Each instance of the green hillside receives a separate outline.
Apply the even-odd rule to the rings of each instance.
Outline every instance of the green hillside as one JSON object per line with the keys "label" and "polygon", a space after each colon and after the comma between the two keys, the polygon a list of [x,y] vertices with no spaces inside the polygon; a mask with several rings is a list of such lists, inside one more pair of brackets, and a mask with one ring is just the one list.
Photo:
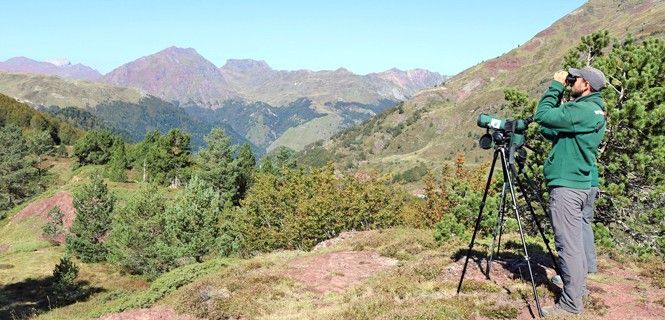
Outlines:
{"label": "green hillside", "polygon": [[530,40],[501,56],[478,64],[447,80],[443,85],[421,91],[402,105],[385,112],[377,119],[338,135],[321,146],[305,152],[305,161],[312,160],[310,155],[331,154],[338,164],[347,164],[364,169],[378,169],[384,172],[399,172],[423,164],[430,167],[440,166],[441,162],[451,160],[457,152],[465,152],[467,160],[478,162],[488,160],[491,154],[476,147],[477,138],[485,132],[475,124],[478,114],[483,113],[509,115],[511,111],[501,107],[505,105],[504,89],[513,88],[526,92],[534,99],[539,98],[546,88],[554,72],[562,68],[564,54],[578,43],[581,37],[598,30],[608,30],[611,36],[621,39],[631,33],[638,39],[646,37],[665,38],[665,4],[661,1],[596,1],[592,0],[539,33]]}

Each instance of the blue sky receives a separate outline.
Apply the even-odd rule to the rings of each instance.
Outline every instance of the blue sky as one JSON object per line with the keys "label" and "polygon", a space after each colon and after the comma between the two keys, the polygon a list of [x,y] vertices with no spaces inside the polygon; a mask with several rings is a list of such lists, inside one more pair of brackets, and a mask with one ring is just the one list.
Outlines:
{"label": "blue sky", "polygon": [[585,2],[580,0],[544,1],[521,1],[513,0],[491,1],[426,1],[422,0],[400,1],[346,0],[324,1],[115,1],[61,1],[1,0],[2,14],[0,21],[0,62],[17,55],[39,60],[64,58],[93,67],[105,73],[125,63],[171,46],[191,47],[219,67],[229,58],[246,58],[264,60],[275,69],[292,70],[301,69],[322,70],[343,67],[360,74],[382,71],[394,67],[402,69],[424,68],[450,75],[457,73],[479,62],[498,56],[527,41],[537,33]]}

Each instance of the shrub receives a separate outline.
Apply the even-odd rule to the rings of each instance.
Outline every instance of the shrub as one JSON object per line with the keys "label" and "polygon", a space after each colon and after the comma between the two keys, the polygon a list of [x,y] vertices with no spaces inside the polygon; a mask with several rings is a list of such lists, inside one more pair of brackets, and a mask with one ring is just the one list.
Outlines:
{"label": "shrub", "polygon": [[81,289],[75,280],[78,275],[79,269],[71,260],[69,257],[66,256],[61,258],[59,263],[55,267],[53,271],[53,276],[52,289],[53,299],[57,305],[62,305],[67,304],[77,299],[81,294]]}
{"label": "shrub", "polygon": [[47,218],[47,222],[42,228],[42,232],[43,237],[47,239],[53,243],[57,243],[57,238],[61,236],[64,232],[63,221],[64,214],[62,212],[59,207],[55,206],[49,210]]}
{"label": "shrub", "polygon": [[98,262],[106,259],[107,249],[104,240],[111,225],[112,214],[115,202],[115,196],[111,193],[109,193],[108,188],[100,176],[97,174],[92,177],[91,183],[84,185],[80,191],[74,194],[73,206],[76,208],[77,214],[69,234],[66,239],[67,250],[75,255],[85,262]]}

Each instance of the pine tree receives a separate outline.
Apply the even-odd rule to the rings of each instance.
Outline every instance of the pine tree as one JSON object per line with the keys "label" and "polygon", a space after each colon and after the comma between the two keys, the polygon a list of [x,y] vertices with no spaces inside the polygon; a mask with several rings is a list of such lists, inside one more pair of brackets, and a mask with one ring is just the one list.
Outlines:
{"label": "pine tree", "polygon": [[53,271],[53,281],[51,289],[52,298],[56,305],[64,305],[77,299],[81,294],[81,289],[79,285],[76,281],[78,275],[79,269],[71,260],[68,256],[63,256],[55,267]]}
{"label": "pine tree", "polygon": [[149,180],[161,184],[170,184],[175,188],[189,177],[189,169],[192,164],[190,140],[190,135],[179,129],[171,129],[167,134],[161,135],[156,131],[152,132],[145,137],[142,149],[146,154],[144,159]]}
{"label": "pine tree", "polygon": [[37,167],[38,159],[29,153],[28,147],[21,133],[21,129],[13,124],[0,127],[0,212],[9,209],[18,204],[28,197],[40,191],[42,187],[39,183],[41,176],[41,172]]}
{"label": "pine tree", "polygon": [[85,262],[94,262],[105,261],[107,254],[107,248],[105,242],[105,238],[110,229],[113,210],[115,202],[115,198],[113,194],[109,192],[107,186],[98,174],[92,177],[92,181],[88,184],[85,184],[80,191],[74,194],[73,204],[77,212],[77,214],[66,240],[67,249],[75,255]]}
{"label": "pine tree", "polygon": [[[566,56],[565,66],[578,66],[591,65],[603,71],[609,83],[603,94],[606,104],[607,129],[604,144],[599,152],[598,163],[603,194],[599,199],[596,218],[606,223],[616,223],[638,241],[654,246],[659,243],[665,244],[665,239],[662,235],[665,231],[665,212],[661,209],[665,203],[665,130],[665,41],[658,39],[648,39],[638,41],[630,36],[622,41],[611,39],[606,31],[590,35],[582,39],[582,43]],[[661,251],[665,253],[665,246],[661,246]]]}
{"label": "pine tree", "polygon": [[111,151],[111,158],[109,164],[108,162],[107,171],[109,179],[116,182],[123,182],[127,181],[127,169],[128,163],[126,153],[125,144],[120,138],[116,138]]}
{"label": "pine tree", "polygon": [[96,164],[104,164],[108,163],[111,157],[111,150],[114,144],[115,139],[112,133],[107,130],[101,130],[99,131],[89,131],[84,138],[79,140],[74,146],[74,154],[77,158],[79,165]]}
{"label": "pine tree", "polygon": [[54,206],[53,208],[49,210],[47,217],[47,222],[42,228],[42,232],[43,237],[47,239],[53,243],[57,243],[57,238],[64,234],[63,219],[64,215],[58,206]]}
{"label": "pine tree", "polygon": [[215,242],[219,231],[218,226],[221,213],[221,207],[220,194],[213,189],[209,184],[195,176],[194,176],[183,191],[178,197],[174,205],[167,210],[166,226],[169,239],[180,257],[193,257],[197,262],[201,262],[203,257],[214,249]]}
{"label": "pine tree", "polygon": [[200,179],[209,183],[225,197],[235,197],[238,190],[237,182],[239,174],[235,167],[233,160],[233,154],[231,149],[230,138],[226,135],[222,129],[215,128],[204,138],[208,146],[199,152],[196,161],[199,167],[197,173]]}
{"label": "pine tree", "polygon": [[113,218],[112,229],[108,242],[109,246],[109,260],[120,266],[124,270],[132,274],[140,274],[145,275],[149,278],[153,278],[175,266],[175,252],[168,244],[165,231],[166,219],[164,214],[167,206],[164,195],[155,186],[151,185],[140,190],[130,198],[125,206],[120,208]]}
{"label": "pine tree", "polygon": [[237,178],[237,187],[238,189],[234,198],[234,202],[237,204],[240,200],[244,198],[247,191],[251,185],[254,174],[256,170],[256,161],[254,155],[251,150],[250,146],[248,144],[244,144],[240,149],[236,158],[234,161],[234,167],[238,173]]}

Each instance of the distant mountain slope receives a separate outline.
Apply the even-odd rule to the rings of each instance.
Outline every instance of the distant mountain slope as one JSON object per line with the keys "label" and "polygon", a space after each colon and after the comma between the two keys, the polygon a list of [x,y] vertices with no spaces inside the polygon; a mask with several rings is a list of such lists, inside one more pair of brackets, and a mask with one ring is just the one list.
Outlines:
{"label": "distant mountain slope", "polygon": [[384,72],[365,75],[357,75],[343,68],[319,71],[301,70],[293,71],[275,70],[263,61],[231,59],[219,70],[231,84],[235,90],[241,93],[246,99],[263,101],[275,105],[283,105],[302,97],[307,97],[320,106],[328,102],[343,101],[370,104],[376,103],[382,100],[402,100],[409,97],[419,90],[439,84],[446,78],[438,73],[420,69],[405,71],[393,69]]}
{"label": "distant mountain slope", "polygon": [[125,64],[104,75],[101,81],[118,86],[138,88],[148,93],[170,101],[191,102],[196,104],[209,106],[218,104],[229,98],[236,98],[238,94],[229,89],[230,85],[219,71],[216,66],[197,53],[194,49],[171,47],[154,54],[146,56]]}
{"label": "distant mountain slope", "polygon": [[[104,84],[60,79],[36,75],[0,73],[0,91],[35,105],[88,108],[99,111],[98,106],[119,105],[142,105],[148,96],[154,96],[166,101],[158,105],[170,104],[183,107],[205,127],[226,127],[231,134],[235,131],[263,151],[283,145],[299,150],[309,143],[327,139],[340,130],[359,123],[409,97],[421,89],[438,85],[446,78],[442,75],[422,69],[403,71],[396,69],[365,75],[357,75],[343,68],[332,71],[319,71],[299,70],[295,71],[273,70],[265,61],[245,60],[230,60],[220,69],[190,48],[170,47],[154,54],[143,57],[123,65],[100,78]],[[122,117],[112,116],[107,111],[102,118],[126,130],[135,138],[145,128],[135,127],[141,122],[121,123]],[[170,113],[171,117],[182,118],[182,115]],[[137,114],[125,118],[136,120]]]}
{"label": "distant mountain slope", "polygon": [[387,111],[370,121],[337,136],[329,142],[309,149],[303,159],[316,163],[318,158],[335,159],[346,166],[381,169],[387,171],[400,171],[410,167],[426,165],[440,165],[442,161],[451,160],[457,151],[465,151],[467,160],[478,161],[491,157],[491,153],[476,147],[477,138],[485,132],[476,126],[477,115],[482,112],[505,113],[497,108],[504,103],[503,92],[506,88],[516,88],[527,92],[535,99],[544,92],[554,72],[560,68],[566,51],[578,43],[581,37],[598,30],[607,29],[612,37],[624,37],[630,33],[638,37],[649,36],[665,37],[665,1],[610,1],[592,0],[564,17],[520,46],[503,55],[472,67],[446,81],[444,85],[423,90],[400,106]]}
{"label": "distant mountain slope", "polygon": [[[214,127],[223,127],[234,143],[249,143],[243,136],[237,133],[229,126],[223,123],[213,124],[200,121],[189,115],[184,109],[179,106],[156,97],[144,94],[135,89],[116,87],[101,83],[82,81],[69,80],[51,76],[0,73],[0,92],[37,107],[44,107],[57,106],[61,108],[74,107],[84,109],[94,116],[102,120],[105,126],[115,130],[133,141],[141,140],[146,132],[153,129],[157,129],[164,132],[172,128],[180,128],[192,134],[192,143],[196,149],[204,144],[203,137]],[[80,119],[86,123],[78,124],[85,128],[90,120],[83,117],[76,117],[68,120]],[[261,154],[265,149],[259,148],[250,143],[256,152]]]}
{"label": "distant mountain slope", "polygon": [[102,75],[96,70],[81,64],[76,64],[72,65],[69,61],[63,60],[47,62],[37,61],[24,57],[14,57],[0,63],[0,71],[15,73],[28,73],[35,74],[59,76],[64,78],[82,80],[98,80]]}
{"label": "distant mountain slope", "polygon": [[72,106],[83,108],[93,107],[100,103],[108,101],[117,100],[133,102],[137,102],[146,95],[135,89],[116,87],[94,82],[64,79],[53,76],[7,73],[0,72],[0,92],[19,99],[34,105],[42,105],[46,106],[55,105],[63,107]]}

